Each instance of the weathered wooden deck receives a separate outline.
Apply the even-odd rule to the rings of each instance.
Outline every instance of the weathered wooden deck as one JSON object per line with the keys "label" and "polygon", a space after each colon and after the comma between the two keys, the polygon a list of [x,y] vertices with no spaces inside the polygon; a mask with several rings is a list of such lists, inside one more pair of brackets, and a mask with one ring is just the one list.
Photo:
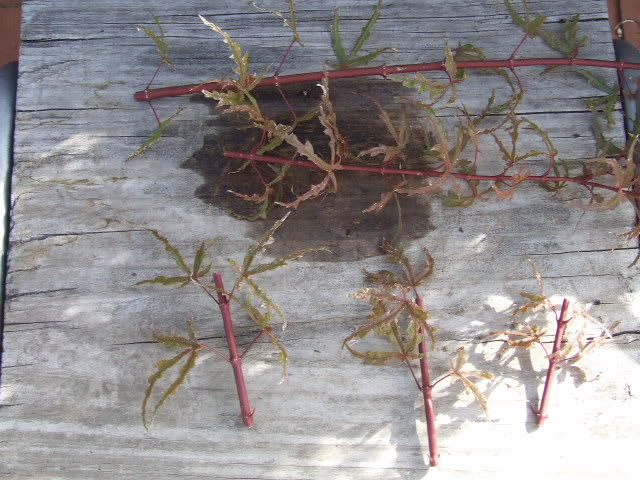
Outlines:
{"label": "weathered wooden deck", "polygon": [[[178,69],[162,71],[156,85],[190,83],[227,74],[231,66],[223,42],[199,22],[197,13],[214,19],[250,52],[256,73],[278,62],[291,37],[272,14],[255,11],[248,1],[151,2],[43,0],[25,2],[13,178],[12,215],[0,398],[0,476],[5,478],[88,479],[140,478],[303,479],[539,478],[637,478],[637,452],[640,441],[640,350],[636,335],[622,335],[590,357],[593,381],[583,383],[562,375],[552,398],[549,421],[537,431],[527,400],[535,403],[542,385],[543,356],[534,351],[494,361],[499,342],[485,343],[478,336],[509,324],[507,309],[522,290],[536,290],[527,258],[532,258],[543,276],[546,292],[593,304],[592,314],[606,322],[621,321],[620,331],[638,331],[640,319],[638,267],[627,268],[637,250],[615,234],[628,230],[635,220],[630,209],[586,214],[534,187],[523,187],[512,201],[491,200],[463,210],[443,208],[438,200],[406,204],[409,251],[426,245],[436,259],[436,275],[423,292],[441,341],[433,357],[434,373],[445,372],[449,356],[460,344],[470,346],[472,364],[496,372],[499,381],[488,387],[490,418],[486,419],[458,384],[437,391],[435,399],[442,456],[440,468],[428,468],[423,403],[403,366],[371,367],[340,351],[340,343],[362,320],[368,306],[346,296],[362,285],[360,270],[384,265],[373,248],[395,220],[393,216],[365,219],[358,212],[377,199],[357,177],[345,181],[343,197],[327,198],[322,214],[301,207],[278,237],[276,247],[283,250],[328,244],[337,254],[291,264],[281,277],[267,275],[264,284],[287,313],[289,325],[282,335],[292,360],[285,384],[278,385],[279,367],[270,346],[261,344],[245,361],[249,392],[256,410],[255,427],[249,431],[241,425],[229,366],[213,359],[195,368],[185,387],[166,404],[149,433],[140,424],[140,404],[152,363],[167,353],[149,340],[152,328],[181,330],[191,317],[199,335],[222,347],[222,322],[198,291],[132,286],[137,280],[167,272],[173,265],[145,228],[157,228],[184,250],[192,253],[201,239],[215,239],[210,255],[219,264],[243,251],[265,227],[230,217],[225,172],[236,166],[218,155],[223,145],[247,146],[210,103],[184,98],[157,101],[162,117],[187,104],[160,143],[139,158],[122,165],[155,126],[149,108],[133,101],[132,91],[144,88],[157,63],[155,48],[135,27],[150,25],[154,14],[162,21]],[[499,1],[400,1],[385,6],[370,47],[397,46],[382,59],[390,64],[440,59],[445,38],[453,45],[469,41],[484,48],[489,58],[506,58],[522,36]],[[518,73],[530,90],[519,110],[548,130],[565,160],[593,156],[592,117],[582,99],[600,94],[579,77],[559,71],[543,77],[533,67]],[[332,61],[329,30],[333,7],[341,5],[343,35],[353,38],[369,15],[372,1],[297,1],[299,27],[306,48],[296,48],[283,73],[316,71],[321,61]],[[591,37],[583,57],[613,59],[605,1],[531,2],[530,10],[548,15],[551,23],[581,13],[580,28]],[[368,136],[370,114],[344,112],[349,105],[371,106],[350,91],[372,93],[393,111],[398,85],[373,79],[334,83],[332,93],[355,144]],[[460,90],[470,109],[482,107],[497,80],[472,78]],[[553,56],[539,39],[525,43],[522,56]],[[315,101],[313,85],[288,92],[301,104]],[[240,342],[249,342],[253,330],[240,320]],[[286,2],[262,0],[261,6],[282,9]],[[623,138],[620,122],[613,135]]]}

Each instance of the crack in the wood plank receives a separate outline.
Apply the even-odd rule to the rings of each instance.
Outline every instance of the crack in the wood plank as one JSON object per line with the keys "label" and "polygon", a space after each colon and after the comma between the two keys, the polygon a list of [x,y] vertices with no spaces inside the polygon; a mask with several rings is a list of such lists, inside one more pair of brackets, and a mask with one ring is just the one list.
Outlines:
{"label": "crack in the wood plank", "polygon": [[24,113],[34,113],[56,111],[104,111],[127,110],[132,110],[131,108],[113,107],[82,107],[80,108],[54,108],[32,109],[17,109],[15,114]]}
{"label": "crack in the wood plank", "polygon": [[541,277],[543,280],[548,279],[575,278],[580,278],[587,277],[585,278],[614,277],[620,277],[620,274],[576,274],[574,275],[555,275],[543,276]]}
{"label": "crack in the wood plank", "polygon": [[[47,326],[32,328],[25,328],[17,330],[10,330],[8,329],[4,332],[7,334],[11,333],[12,334],[24,332],[29,332],[39,330],[58,328],[54,325],[51,326]],[[67,330],[80,330],[80,327],[65,327],[67,326],[63,327]]]}
{"label": "crack in the wood plank", "polygon": [[136,232],[144,232],[147,230],[141,229],[125,229],[123,230],[115,230],[93,231],[75,232],[42,234],[37,236],[25,239],[20,239],[12,240],[11,239],[9,243],[11,247],[24,245],[24,244],[36,241],[41,241],[49,238],[65,236],[99,235],[102,234],[125,233]]}
{"label": "crack in the wood plank", "polygon": [[[41,39],[23,39],[20,41],[24,44],[50,43],[67,42],[80,42],[96,40],[112,40],[114,37],[87,37],[83,38],[67,38],[63,39],[59,38]],[[134,38],[133,36],[129,38]]]}
{"label": "crack in the wood plank", "polygon": [[4,326],[19,325],[26,325],[47,324],[64,323],[68,323],[68,321],[60,321],[53,320],[49,321],[45,321],[27,322],[5,322]]}
{"label": "crack in the wood plank", "polygon": [[575,250],[563,252],[554,252],[536,253],[516,254],[512,256],[519,257],[536,256],[559,255],[569,254],[584,253],[614,252],[615,251],[637,250],[639,247],[616,247],[614,248],[601,249],[579,250]]}
{"label": "crack in the wood plank", "polygon": [[27,366],[38,365],[37,363],[30,363],[28,364],[5,365],[3,365],[2,368],[3,369],[15,368]]}
{"label": "crack in the wood plank", "polygon": [[[22,297],[53,293],[64,292],[68,292],[77,290],[77,288],[58,288],[60,289],[43,290],[18,293],[9,294],[5,297],[9,300]],[[41,322],[44,323],[67,323],[65,322]],[[4,325],[12,325],[7,323]],[[38,321],[34,323],[39,323]]]}

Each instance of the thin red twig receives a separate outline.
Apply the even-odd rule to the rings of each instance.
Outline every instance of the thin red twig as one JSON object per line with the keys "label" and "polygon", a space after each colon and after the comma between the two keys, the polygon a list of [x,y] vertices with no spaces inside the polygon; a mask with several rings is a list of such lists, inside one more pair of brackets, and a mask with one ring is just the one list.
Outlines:
{"label": "thin red twig", "polygon": [[251,409],[245,384],[242,368],[241,358],[238,351],[231,315],[228,297],[222,293],[224,290],[224,286],[222,276],[217,272],[213,274],[214,283],[218,291],[218,295],[219,307],[222,314],[224,328],[229,350],[229,361],[232,366],[240,405],[242,420],[244,425],[250,428],[253,424],[253,415],[255,413]]}
{"label": "thin red twig", "polygon": [[[335,170],[353,171],[373,173],[385,175],[390,174],[419,176],[436,178],[446,176],[463,180],[472,181],[476,180],[483,181],[515,182],[532,181],[543,183],[550,182],[567,182],[576,183],[586,187],[599,188],[608,190],[635,198],[640,198],[640,193],[586,180],[584,176],[576,177],[570,177],[539,175],[514,176],[508,175],[485,175],[467,174],[455,172],[443,172],[432,170],[415,170],[340,164],[335,166]],[[268,156],[254,155],[232,151],[225,151],[224,156],[234,158],[245,159],[277,164],[289,165],[321,170],[318,166],[311,162],[294,160]]]}
{"label": "thin red twig", "polygon": [[525,33],[523,37],[518,44],[512,53],[510,57],[510,59],[514,59],[516,54],[521,47],[529,36],[529,32]]}
{"label": "thin red twig", "polygon": [[248,353],[251,348],[255,343],[265,332],[265,330],[261,330],[258,334],[250,343],[246,348],[242,354],[240,356],[241,359]]}
{"label": "thin red twig", "polygon": [[214,352],[218,357],[226,361],[226,362],[230,362],[229,358],[228,358],[218,350],[205,344],[198,344],[198,347],[201,348]]}
{"label": "thin red twig", "polygon": [[[621,61],[614,61],[591,59],[565,58],[532,58],[528,59],[521,59],[462,61],[456,62],[457,69],[506,68],[511,69],[519,67],[538,66],[577,66],[622,69],[629,70],[640,70],[640,63],[628,63]],[[370,76],[381,76],[385,77],[390,74],[401,74],[430,71],[446,71],[442,61],[437,62],[358,68],[328,71],[327,76],[331,79]],[[195,94],[204,91],[218,91],[223,90],[222,84],[218,82],[204,83],[142,90],[134,94],[134,99],[138,101],[149,100],[159,98]],[[257,87],[291,84],[296,83],[321,81],[326,72],[317,72],[267,77],[258,82]],[[232,86],[225,86],[225,90],[235,88]]]}
{"label": "thin red twig", "polygon": [[562,305],[561,311],[556,323],[556,329],[552,353],[548,358],[549,365],[546,378],[543,394],[537,414],[537,425],[541,426],[547,417],[545,414],[547,405],[549,400],[550,393],[553,382],[558,361],[558,353],[560,349],[564,333],[567,325],[571,319],[566,319],[567,312],[569,307],[569,301],[564,298]]}

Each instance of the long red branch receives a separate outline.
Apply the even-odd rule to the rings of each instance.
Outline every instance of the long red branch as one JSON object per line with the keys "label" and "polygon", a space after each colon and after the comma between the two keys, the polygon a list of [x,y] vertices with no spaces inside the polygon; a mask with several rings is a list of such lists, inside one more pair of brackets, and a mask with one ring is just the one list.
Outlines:
{"label": "long red branch", "polygon": [[[433,386],[431,385],[427,357],[427,347],[425,333],[421,327],[419,332],[422,336],[422,340],[418,346],[420,355],[421,385],[425,409],[425,415],[429,448],[430,465],[434,467],[438,465],[439,457],[435,425],[435,415],[432,397],[432,392]],[[415,300],[417,306],[422,307],[422,299],[418,295]]]}
{"label": "long red branch", "polygon": [[[606,189],[617,193],[621,192],[630,197],[640,198],[640,192],[623,189],[590,181],[582,177],[570,177],[539,175],[514,176],[508,175],[479,175],[454,172],[443,172],[431,170],[423,170],[401,169],[355,165],[336,164],[335,170],[355,171],[382,174],[409,175],[427,177],[439,177],[448,176],[464,180],[492,181],[509,182],[533,181],[542,183],[551,182],[567,182],[576,183],[588,187]],[[234,158],[245,159],[256,161],[302,167],[320,170],[323,170],[312,162],[287,159],[276,157],[248,154],[243,152],[225,151],[223,156]]]}
{"label": "long red branch", "polygon": [[228,297],[222,293],[224,290],[224,286],[222,278],[220,274],[216,272],[213,276],[215,285],[218,290],[218,296],[219,306],[223,319],[223,323],[229,351],[229,361],[232,366],[240,405],[242,420],[244,425],[250,428],[253,424],[253,412],[251,409],[245,384],[242,368],[241,358],[239,354],[233,327]]}
{"label": "long red branch", "polygon": [[[614,61],[591,59],[563,58],[533,58],[529,59],[519,59],[464,61],[456,62],[457,67],[463,69],[496,68],[506,68],[511,69],[519,67],[538,66],[578,66],[636,70],[640,70],[640,63],[627,63],[623,61]],[[327,74],[330,79],[370,76],[386,76],[392,74],[399,74],[430,71],[445,71],[444,61],[375,67],[356,68],[328,71]],[[220,82],[209,82],[206,83],[176,86],[139,91],[134,94],[134,99],[138,101],[150,100],[160,98],[195,94],[204,91],[219,91],[224,88]],[[307,73],[267,77],[258,82],[257,87],[270,86],[279,86],[287,84],[320,81],[324,77],[324,72],[319,71]],[[224,89],[233,89],[233,86],[226,86]]]}
{"label": "long red branch", "polygon": [[569,301],[564,298],[559,318],[557,320],[556,329],[552,353],[548,360],[549,363],[543,394],[537,414],[537,425],[541,426],[547,417],[545,413],[551,390],[551,387],[553,382],[558,361],[558,353],[560,350],[562,340],[566,327],[570,320],[566,318],[569,305]]}

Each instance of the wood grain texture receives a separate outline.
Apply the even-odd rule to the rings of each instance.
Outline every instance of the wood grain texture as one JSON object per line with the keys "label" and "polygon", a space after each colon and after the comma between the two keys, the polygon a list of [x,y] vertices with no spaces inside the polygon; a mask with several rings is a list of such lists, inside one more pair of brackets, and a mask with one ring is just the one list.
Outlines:
{"label": "wood grain texture", "polygon": [[[419,246],[428,246],[436,261],[436,274],[423,293],[441,342],[433,355],[434,376],[446,371],[450,355],[462,344],[469,348],[473,365],[496,372],[499,381],[489,387],[490,418],[485,418],[457,384],[434,392],[442,454],[441,467],[429,470],[425,452],[426,434],[420,398],[405,367],[370,367],[341,352],[340,343],[363,319],[368,307],[347,296],[362,285],[361,268],[378,269],[385,261],[363,248],[380,237],[362,230],[339,261],[320,257],[294,262],[280,275],[264,274],[263,285],[284,309],[290,324],[282,334],[292,363],[285,383],[278,386],[279,364],[269,345],[260,343],[244,363],[249,394],[257,413],[253,430],[241,425],[230,368],[213,358],[198,365],[182,390],[165,405],[150,433],[141,426],[140,403],[153,362],[167,354],[150,340],[152,329],[182,330],[191,317],[199,336],[224,349],[222,324],[211,303],[196,290],[131,286],[136,281],[172,271],[172,262],[145,228],[157,228],[185,252],[194,252],[200,240],[212,239],[211,259],[222,266],[226,257],[238,257],[264,228],[228,215],[216,187],[225,172],[238,166],[214,153],[224,145],[248,145],[210,103],[182,98],[155,102],[162,116],[188,105],[156,147],[124,165],[123,161],[155,128],[149,109],[131,99],[134,91],[144,87],[157,63],[155,48],[135,27],[151,25],[154,13],[163,22],[177,70],[161,72],[157,86],[189,83],[227,74],[231,65],[222,42],[198,22],[197,13],[215,20],[248,50],[257,73],[277,63],[290,38],[278,19],[244,2],[111,2],[63,0],[25,2],[17,117],[10,253],[0,399],[0,474],[3,478],[92,479],[130,478],[293,479],[341,479],[502,478],[547,476],[564,479],[635,478],[639,432],[640,352],[637,334],[620,335],[590,358],[590,383],[562,374],[553,394],[547,424],[537,431],[528,402],[536,402],[542,386],[544,358],[536,351],[494,360],[500,344],[481,337],[510,323],[508,309],[522,291],[537,288],[527,259],[532,258],[543,276],[547,294],[593,304],[591,314],[605,322],[621,321],[620,331],[638,332],[640,319],[638,267],[628,268],[637,250],[617,235],[633,226],[633,212],[625,208],[603,213],[584,212],[571,204],[571,194],[558,201],[534,186],[523,187],[511,201],[488,200],[465,210],[448,209],[432,199],[413,206],[415,222],[428,222],[410,242],[409,255],[419,259]],[[484,48],[490,58],[506,58],[521,37],[500,1],[446,2],[405,0],[386,5],[369,47],[396,46],[381,60],[390,64],[440,59],[444,43],[472,42]],[[592,117],[582,100],[599,92],[576,75],[559,70],[543,77],[534,67],[518,72],[529,91],[519,110],[549,131],[563,158],[573,162],[593,156]],[[298,22],[305,48],[296,47],[284,72],[314,71],[332,60],[329,33],[333,7],[341,6],[343,36],[354,38],[371,11],[370,1],[315,1],[298,2]],[[393,114],[399,111],[398,85],[370,79],[332,84],[332,95],[355,142],[378,142],[369,125],[371,107],[351,90],[374,94]],[[590,41],[582,57],[613,59],[605,1],[529,2],[531,10],[548,15],[551,26],[579,12]],[[336,212],[328,207],[317,221],[299,211],[302,220],[275,240],[283,251],[332,237],[347,240],[347,231],[330,231]],[[466,106],[477,112],[495,87],[506,93],[498,80],[472,75],[461,91]],[[525,43],[522,56],[554,56],[539,39]],[[236,327],[240,344],[248,344],[255,329],[239,313]],[[209,172],[193,158],[204,151],[227,166]],[[311,84],[306,95],[291,90],[302,108],[316,88]],[[482,159],[490,164],[496,152],[488,145]],[[530,131],[524,131],[525,146],[539,141]],[[338,213],[360,222],[358,209]],[[262,1],[261,6],[282,9],[284,2]],[[609,132],[619,140],[624,137],[620,123]],[[612,83],[616,72],[601,72]]]}

